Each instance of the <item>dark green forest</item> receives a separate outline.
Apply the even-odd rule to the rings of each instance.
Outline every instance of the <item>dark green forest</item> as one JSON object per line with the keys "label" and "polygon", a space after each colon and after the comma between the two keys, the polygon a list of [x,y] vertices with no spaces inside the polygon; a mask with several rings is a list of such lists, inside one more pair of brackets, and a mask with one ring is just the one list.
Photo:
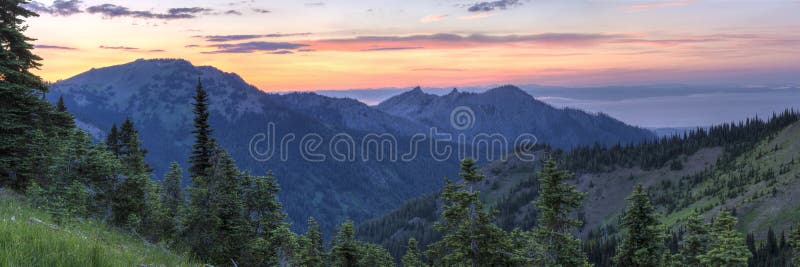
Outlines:
{"label": "dark green forest", "polygon": [[[569,181],[579,172],[605,172],[621,167],[655,168],[668,164],[675,169],[683,168],[675,158],[709,147],[724,147],[725,151],[715,168],[740,171],[733,159],[800,119],[798,112],[786,111],[766,121],[758,119],[695,130],[685,135],[627,145],[581,147],[566,151],[542,147],[518,149],[541,149],[547,152],[535,178],[526,183],[537,190],[523,198],[507,198],[492,206],[485,203],[481,190],[486,178],[472,158],[462,159],[459,180],[446,180],[442,192],[411,201],[414,214],[433,214],[433,234],[421,229],[400,248],[384,247],[368,236],[393,227],[378,223],[359,225],[349,220],[339,224],[335,234],[326,237],[315,218],[309,218],[306,233],[293,233],[277,196],[280,187],[273,174],[255,175],[239,169],[225,148],[215,142],[213,125],[209,123],[210,99],[198,79],[194,100],[193,143],[187,174],[174,162],[162,181],[155,180],[153,170],[144,160],[146,153],[135,124],[129,118],[112,127],[105,141],[95,141],[77,127],[63,100],[53,105],[44,100],[49,86],[33,73],[43,62],[33,53],[32,38],[25,36],[24,19],[37,14],[20,7],[24,0],[8,0],[0,3],[0,165],[0,186],[24,195],[28,202],[51,215],[59,223],[90,218],[99,220],[152,244],[162,244],[171,250],[206,263],[222,266],[667,266],[775,266],[800,265],[800,228],[778,232],[770,229],[764,240],[737,230],[736,210],[718,209],[710,221],[694,213],[676,225],[663,225],[659,215],[688,207],[693,197],[689,190],[715,177],[712,170],[682,179],[679,185],[646,188],[638,184],[627,198],[627,205],[617,221],[580,239],[578,233],[584,229],[581,213],[587,194]],[[706,190],[704,196],[735,194],[756,179],[768,182],[775,177],[764,171],[750,168],[753,173]],[[510,213],[532,206],[526,220],[508,220]],[[180,184],[186,174],[192,184]],[[0,241],[0,247],[14,246]],[[793,162],[784,168],[796,168]]]}

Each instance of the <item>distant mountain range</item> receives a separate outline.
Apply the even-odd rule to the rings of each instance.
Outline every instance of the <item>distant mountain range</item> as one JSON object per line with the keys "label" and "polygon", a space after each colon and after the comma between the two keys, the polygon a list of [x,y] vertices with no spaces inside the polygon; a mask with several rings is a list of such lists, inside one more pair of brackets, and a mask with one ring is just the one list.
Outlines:
{"label": "distant mountain range", "polygon": [[[428,142],[421,142],[417,148],[421,151],[414,160],[392,162],[378,159],[379,153],[354,144],[352,152],[368,159],[344,160],[311,161],[301,153],[302,138],[316,136],[327,142],[344,133],[358,141],[377,134],[392,134],[399,145],[393,153],[404,154],[410,150],[412,135],[427,134],[432,127],[454,134],[464,134],[470,138],[479,133],[496,133],[511,137],[526,133],[537,135],[538,142],[566,148],[578,145],[629,143],[655,137],[647,130],[627,125],[603,114],[589,114],[578,110],[553,108],[513,86],[505,86],[482,93],[461,93],[456,91],[444,96],[428,95],[417,89],[395,96],[376,106],[370,106],[352,99],[327,97],[313,93],[271,94],[259,90],[234,73],[227,73],[210,66],[194,66],[188,61],[176,59],[151,60],[139,60],[125,64],[90,70],[52,85],[47,97],[52,102],[62,95],[69,110],[73,113],[81,126],[100,139],[110,127],[130,116],[140,133],[140,138],[149,152],[146,159],[155,169],[155,176],[162,177],[173,160],[185,168],[193,139],[191,103],[199,77],[210,96],[211,114],[210,121],[214,131],[213,135],[233,156],[240,167],[258,175],[273,171],[282,186],[280,198],[296,229],[302,229],[308,216],[313,216],[324,222],[337,222],[347,218],[362,220],[396,207],[409,198],[433,191],[441,187],[443,176],[456,177],[459,158],[433,161]],[[271,133],[270,125],[274,125],[275,137],[295,136],[293,142],[285,148],[275,148],[286,154],[284,161],[278,153],[266,161],[252,157],[250,142],[256,134]],[[451,122],[452,111],[459,107],[470,109],[474,115],[474,124],[469,129],[455,129]],[[318,154],[331,155],[341,147],[327,143],[316,148]],[[329,231],[333,225],[324,225]]]}

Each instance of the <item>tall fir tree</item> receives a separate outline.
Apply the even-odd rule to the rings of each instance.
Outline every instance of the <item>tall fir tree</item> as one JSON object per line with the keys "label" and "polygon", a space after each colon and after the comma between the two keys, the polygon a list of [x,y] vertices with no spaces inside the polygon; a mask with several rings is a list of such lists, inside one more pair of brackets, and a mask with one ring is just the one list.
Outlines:
{"label": "tall fir tree", "polygon": [[118,157],[120,156],[120,155],[119,133],[116,124],[113,124],[106,138],[106,143],[107,147],[112,153]]}
{"label": "tall fir tree", "polygon": [[492,223],[493,219],[491,214],[485,210],[475,186],[484,179],[484,175],[479,174],[474,160],[467,158],[461,164],[461,175],[464,181],[459,185],[446,180],[446,184],[441,194],[441,199],[447,204],[442,208],[441,221],[435,223],[434,228],[444,234],[442,239],[429,245],[428,255],[432,265],[461,265],[484,266],[495,264],[504,265],[512,264],[512,259],[509,255],[513,249],[506,233],[501,229]]}
{"label": "tall fir tree", "polygon": [[704,221],[703,215],[695,211],[688,219],[685,225],[686,232],[679,249],[681,261],[682,264],[686,266],[702,266],[699,257],[707,252],[708,246],[710,239],[708,228]]}
{"label": "tall fir tree", "polygon": [[535,265],[548,266],[585,266],[589,264],[586,256],[581,249],[580,240],[570,234],[578,227],[582,225],[582,221],[569,216],[581,207],[585,195],[577,190],[575,186],[566,183],[573,175],[567,171],[559,170],[553,160],[545,160],[539,179],[540,184],[539,197],[535,204],[541,212],[538,225],[532,232],[537,244],[537,250],[533,253]]}
{"label": "tall fir tree", "polygon": [[40,67],[41,58],[32,52],[33,46],[30,42],[35,40],[24,35],[27,26],[23,25],[25,19],[39,15],[21,6],[29,1],[23,0],[9,0],[0,2],[0,186],[9,185],[18,190],[24,190],[33,176],[35,166],[31,159],[34,154],[47,150],[35,151],[44,147],[37,144],[33,146],[28,142],[37,131],[48,132],[47,128],[51,126],[47,123],[52,111],[52,106],[41,99],[43,93],[47,92],[47,86],[42,80],[30,71]]}
{"label": "tall fir tree", "polygon": [[212,130],[208,121],[209,115],[208,96],[199,79],[193,104],[194,122],[194,128],[192,132],[195,136],[195,140],[190,157],[189,175],[191,180],[187,223],[182,239],[191,250],[194,255],[200,258],[208,258],[211,254],[211,248],[214,244],[213,232],[211,227],[213,223],[212,214],[210,214],[211,204],[210,197],[212,193],[210,187],[212,156],[215,149],[214,141],[211,136]]}
{"label": "tall fir tree", "polygon": [[177,162],[172,162],[169,171],[165,176],[163,184],[163,193],[161,197],[161,201],[163,205],[166,226],[164,225],[166,237],[171,239],[175,237],[174,233],[179,231],[181,219],[181,212],[184,202],[181,184],[182,178],[182,170]]}
{"label": "tall fir tree", "polygon": [[408,241],[406,251],[404,255],[401,259],[402,265],[404,267],[422,267],[426,266],[422,260],[422,256],[419,249],[419,245],[416,239],[412,237]]}
{"label": "tall fir tree", "polygon": [[194,129],[192,132],[195,136],[195,141],[192,147],[192,152],[190,158],[190,164],[189,172],[194,184],[202,181],[204,176],[209,176],[208,171],[211,166],[211,156],[216,148],[215,142],[211,136],[213,131],[209,123],[209,101],[207,92],[205,91],[199,78],[196,89],[196,93],[194,97],[193,111],[194,115]]}
{"label": "tall fir tree", "polygon": [[138,132],[135,128],[133,121],[128,117],[121,125],[119,135],[120,153],[119,157],[126,169],[126,174],[131,175],[149,173],[151,170],[150,166],[144,161],[147,150],[143,148],[141,142],[138,137]]}
{"label": "tall fir tree", "polygon": [[209,179],[210,183],[209,210],[211,222],[212,243],[208,259],[219,264],[227,263],[231,259],[240,259],[249,244],[243,241],[249,239],[251,228],[244,211],[244,203],[242,195],[241,181],[243,174],[238,170],[230,156],[223,148],[219,147],[213,153],[211,158],[212,162]]}
{"label": "tall fir tree", "polygon": [[359,248],[359,243],[354,239],[355,232],[353,222],[348,220],[342,224],[338,233],[334,240],[332,248],[332,260],[331,265],[337,267],[357,267],[360,259]]}
{"label": "tall fir tree", "polygon": [[712,229],[711,233],[712,239],[707,252],[699,257],[702,264],[706,266],[722,267],[723,266],[727,267],[748,266],[748,258],[752,255],[746,246],[745,241],[741,234],[736,231],[735,227],[737,223],[737,219],[731,215],[727,210],[722,210],[717,215],[712,223]]}
{"label": "tall fir tree", "polygon": [[621,222],[621,226],[624,231],[623,239],[617,249],[617,253],[614,257],[615,264],[619,266],[640,266],[645,267],[654,266],[658,266],[663,250],[663,241],[662,230],[658,221],[655,215],[655,209],[647,193],[643,188],[641,183],[634,188],[633,192],[627,199],[630,203],[626,209]]}
{"label": "tall fir tree", "polygon": [[300,262],[300,266],[307,266],[311,267],[316,266],[325,266],[325,253],[322,235],[322,231],[320,226],[314,218],[310,217],[307,223],[307,230],[305,234],[306,242],[304,245]]}

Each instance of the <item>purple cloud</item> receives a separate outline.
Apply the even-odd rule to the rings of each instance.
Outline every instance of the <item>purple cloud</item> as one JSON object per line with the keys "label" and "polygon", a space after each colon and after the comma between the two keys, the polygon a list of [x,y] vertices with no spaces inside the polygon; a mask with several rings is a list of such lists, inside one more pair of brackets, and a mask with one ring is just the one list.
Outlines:
{"label": "purple cloud", "polygon": [[23,5],[23,7],[31,11],[39,13],[44,13],[53,15],[58,16],[67,16],[83,12],[80,9],[80,4],[83,2],[79,0],[70,0],[66,1],[62,0],[55,0],[51,6],[46,6],[45,4],[35,1],[28,3]]}
{"label": "purple cloud", "polygon": [[485,2],[481,2],[474,4],[468,8],[468,12],[487,12],[492,11],[496,9],[505,9],[522,5],[522,1],[518,0],[499,0],[497,1]]}
{"label": "purple cloud", "polygon": [[257,8],[253,8],[252,10],[257,13],[265,14],[266,13],[271,13],[272,11],[270,10]]}
{"label": "purple cloud", "polygon": [[311,35],[311,33],[288,33],[284,34],[280,33],[275,33],[273,34],[249,35],[214,35],[202,36],[198,35],[193,37],[201,38],[205,38],[204,39],[209,42],[220,42],[237,41],[253,39],[262,38],[278,38],[282,37],[303,36]]}
{"label": "purple cloud", "polygon": [[163,19],[167,20],[176,19],[188,19],[195,18],[197,14],[199,14],[211,11],[211,9],[196,7],[176,8],[172,8],[167,11],[167,13],[154,13],[150,11],[143,11],[131,10],[127,7],[111,4],[102,4],[100,5],[92,6],[86,9],[86,12],[93,14],[100,14],[107,18],[126,17],[154,19]]}
{"label": "purple cloud", "polygon": [[51,45],[34,45],[34,48],[39,49],[46,49],[65,50],[77,50],[76,48],[70,47],[61,46]]}
{"label": "purple cloud", "polygon": [[290,50],[296,49],[307,46],[309,45],[304,44],[300,44],[284,42],[245,42],[247,43],[229,44],[223,44],[213,45],[209,47],[214,47],[218,50],[212,51],[202,52],[208,54],[231,53],[250,53],[262,51]]}
{"label": "purple cloud", "polygon": [[271,54],[280,55],[287,54],[293,54],[295,53],[289,50],[280,50],[278,51],[268,53]]}

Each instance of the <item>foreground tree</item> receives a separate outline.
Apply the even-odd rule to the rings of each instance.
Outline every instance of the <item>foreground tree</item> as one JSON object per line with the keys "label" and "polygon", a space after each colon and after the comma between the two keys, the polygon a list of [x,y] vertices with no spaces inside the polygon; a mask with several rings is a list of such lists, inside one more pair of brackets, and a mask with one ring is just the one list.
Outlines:
{"label": "foreground tree", "polygon": [[354,238],[354,226],[352,221],[348,220],[342,224],[333,244],[332,251],[332,258],[331,262],[332,266],[341,267],[356,267],[359,261],[359,244]]}
{"label": "foreground tree", "polygon": [[181,184],[182,178],[182,171],[177,162],[172,162],[169,172],[165,176],[163,186],[163,191],[161,197],[161,201],[163,204],[163,211],[164,215],[167,219],[164,228],[166,229],[165,233],[167,238],[173,238],[175,237],[174,233],[178,231],[180,226],[181,216],[180,212],[183,207],[183,197]]}
{"label": "foreground tree", "polygon": [[25,18],[34,17],[39,15],[22,7],[27,1],[21,0],[0,1],[0,186],[9,185],[18,190],[25,190],[33,176],[35,166],[31,160],[36,149],[42,147],[38,145],[32,146],[28,145],[34,134],[48,132],[48,121],[53,107],[41,99],[43,93],[47,92],[47,86],[39,77],[30,72],[40,67],[40,57],[32,53],[33,46],[30,42],[35,40],[22,34],[27,29],[23,24]]}
{"label": "foreground tree", "polygon": [[320,226],[313,217],[308,219],[308,227],[304,237],[304,242],[300,259],[300,266],[324,266],[325,260],[325,253],[321,228]]}
{"label": "foreground tree", "polygon": [[752,255],[746,246],[744,238],[736,231],[735,227],[737,223],[737,219],[731,215],[726,209],[718,213],[712,224],[712,233],[711,231],[712,240],[708,251],[699,257],[702,264],[706,266],[723,266],[727,267],[748,266],[748,258]]}
{"label": "foreground tree", "polygon": [[658,221],[654,214],[655,210],[648,195],[644,190],[641,183],[634,188],[633,194],[626,199],[631,203],[626,209],[621,222],[621,226],[624,231],[623,239],[617,249],[617,253],[614,257],[615,264],[619,266],[658,266],[659,262],[662,258],[663,242],[662,232]]}
{"label": "foreground tree", "polygon": [[193,112],[195,116],[193,133],[195,138],[190,159],[189,173],[192,184],[188,189],[190,194],[187,224],[182,234],[185,245],[190,248],[193,254],[200,258],[208,258],[211,254],[210,248],[214,245],[212,226],[214,222],[210,212],[211,208],[210,195],[210,185],[211,157],[214,150],[214,142],[210,135],[212,131],[208,122],[209,113],[208,108],[208,96],[198,79]]}
{"label": "foreground tree", "polygon": [[416,239],[412,237],[408,241],[407,248],[405,254],[401,259],[403,267],[420,267],[427,266],[423,262],[421,258],[422,256],[419,249],[419,245]]}
{"label": "foreground tree", "polygon": [[459,185],[446,180],[446,184],[441,194],[441,199],[447,204],[442,208],[441,221],[434,225],[435,229],[445,234],[442,239],[429,245],[428,255],[432,265],[470,265],[474,266],[507,265],[512,265],[512,248],[506,233],[501,229],[492,223],[493,219],[489,212],[485,210],[474,187],[483,180],[484,176],[478,173],[474,160],[468,158],[462,161],[460,174],[464,181]]}
{"label": "foreground tree", "polygon": [[570,218],[570,214],[581,207],[585,195],[577,190],[575,186],[566,184],[566,180],[570,179],[573,175],[566,171],[558,170],[556,164],[553,160],[546,160],[539,178],[540,184],[539,192],[540,196],[535,203],[541,212],[538,225],[533,232],[533,236],[536,242],[536,250],[534,254],[534,264],[544,266],[585,266],[589,264],[586,256],[581,249],[580,241],[570,233],[583,224],[580,220]]}
{"label": "foreground tree", "polygon": [[702,214],[698,213],[694,213],[689,217],[685,226],[686,232],[679,249],[681,263],[685,266],[700,266],[701,264],[699,257],[707,252],[708,246],[710,239],[708,228],[704,223]]}

